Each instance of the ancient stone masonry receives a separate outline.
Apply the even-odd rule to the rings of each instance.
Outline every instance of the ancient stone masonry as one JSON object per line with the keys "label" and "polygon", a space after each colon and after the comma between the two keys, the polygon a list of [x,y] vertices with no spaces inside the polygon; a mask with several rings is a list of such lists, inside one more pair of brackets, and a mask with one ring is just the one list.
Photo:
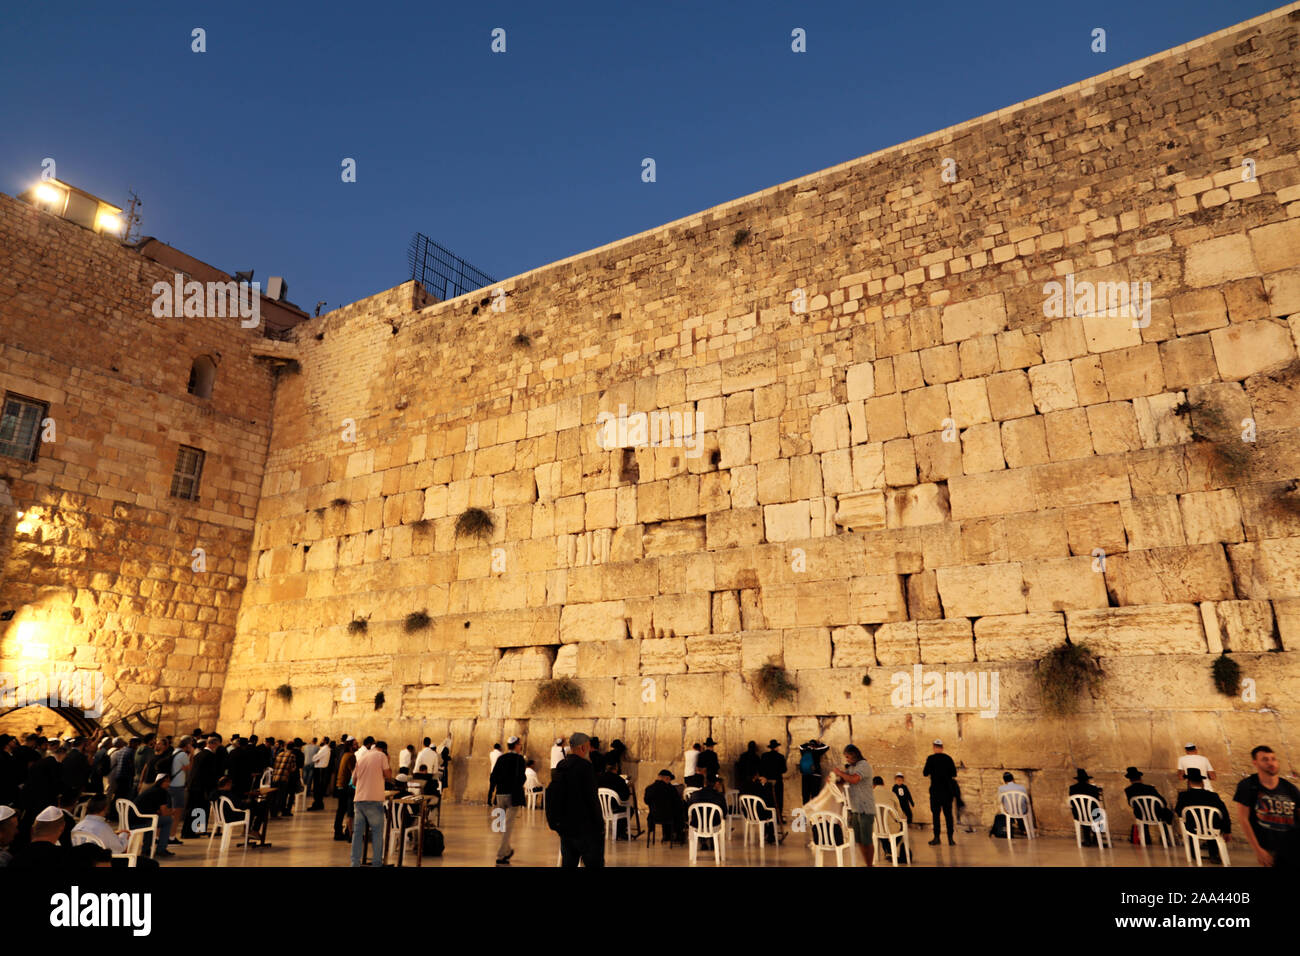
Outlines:
{"label": "ancient stone masonry", "polygon": [[[52,425],[33,462],[0,456],[0,507],[0,609],[16,612],[1,628],[0,665],[6,696],[21,697],[23,676],[75,673],[74,688],[102,693],[105,721],[160,702],[168,727],[215,724],[243,585],[270,429],[272,370],[251,355],[256,333],[241,329],[239,320],[154,318],[152,284],[173,281],[174,273],[115,241],[0,195],[0,391],[43,402]],[[206,456],[196,502],[169,496],[180,445],[202,449]],[[203,354],[219,363],[211,398],[201,399],[187,392],[192,361]],[[12,726],[30,732],[31,722],[19,712]],[[102,682],[79,679],[85,674],[102,675]]]}
{"label": "ancient stone masonry", "polygon": [[[220,727],[262,733],[373,733],[395,744],[452,734],[457,798],[482,798],[491,744],[519,732],[540,760],[554,737],[578,729],[625,741],[635,766],[680,767],[683,747],[712,734],[728,766],[748,741],[858,743],[879,772],[916,775],[936,736],[958,760],[967,802],[987,819],[1004,768],[1050,796],[1085,766],[1116,800],[1130,763],[1164,786],[1186,739],[1195,739],[1224,777],[1247,773],[1250,746],[1267,741],[1292,765],[1300,700],[1300,401],[1300,78],[1300,8],[1294,6],[1086,82],[507,280],[493,289],[434,304],[411,282],[334,312],[296,331],[302,373],[278,380],[264,473],[257,466],[264,426],[247,426],[244,482],[262,475],[230,530],[245,535],[255,499],[247,576],[221,695]],[[1034,663],[1068,638],[1098,654],[1106,677],[1071,717],[1046,713]],[[1216,692],[1210,667],[1228,649],[1252,690],[1232,698]],[[932,699],[919,685],[934,672],[994,698]],[[797,686],[790,697],[764,695],[758,673],[776,663]],[[539,707],[538,692],[567,677],[584,703]],[[1068,810],[1049,797],[1035,804],[1044,827],[1067,827]],[[271,382],[259,378],[239,399],[270,401]]]}

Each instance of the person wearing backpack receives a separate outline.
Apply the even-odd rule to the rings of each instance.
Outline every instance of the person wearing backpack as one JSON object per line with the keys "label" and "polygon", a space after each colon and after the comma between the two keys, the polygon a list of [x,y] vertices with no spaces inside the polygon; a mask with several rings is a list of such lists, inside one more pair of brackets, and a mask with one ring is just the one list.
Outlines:
{"label": "person wearing backpack", "polygon": [[604,866],[604,846],[605,826],[598,799],[595,770],[590,761],[591,738],[581,732],[571,735],[569,753],[554,769],[545,797],[545,809],[548,826],[560,836],[561,867],[577,867],[580,862],[589,868]]}
{"label": "person wearing backpack", "polygon": [[821,756],[828,751],[829,747],[811,738],[807,743],[800,746],[799,771],[801,775],[803,803],[807,803],[821,791],[823,784],[823,775],[821,765]]}

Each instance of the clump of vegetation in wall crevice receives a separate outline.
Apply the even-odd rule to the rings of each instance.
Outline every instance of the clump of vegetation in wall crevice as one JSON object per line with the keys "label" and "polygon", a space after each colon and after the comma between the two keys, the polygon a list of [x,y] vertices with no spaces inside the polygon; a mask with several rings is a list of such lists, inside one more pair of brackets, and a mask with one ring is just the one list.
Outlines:
{"label": "clump of vegetation in wall crevice", "polygon": [[1035,664],[1035,672],[1041,697],[1045,710],[1052,715],[1065,716],[1075,712],[1083,694],[1093,696],[1100,688],[1105,676],[1099,661],[1085,644],[1075,644],[1067,637],[1064,643],[1046,654]]}
{"label": "clump of vegetation in wall crevice", "polygon": [[473,507],[464,511],[457,519],[455,528],[457,537],[465,536],[482,540],[488,540],[495,529],[495,523],[491,515],[486,511],[480,508]]}
{"label": "clump of vegetation in wall crevice", "polygon": [[770,706],[784,700],[793,702],[796,698],[798,687],[784,665],[774,658],[767,661],[754,675],[752,679],[753,690],[756,697],[762,700]]}
{"label": "clump of vegetation in wall crevice", "polygon": [[278,686],[274,692],[277,698],[287,704],[291,702],[293,697],[293,691],[292,686],[286,683]]}
{"label": "clump of vegetation in wall crevice", "polygon": [[347,630],[349,634],[357,635],[367,632],[370,614],[363,617],[359,616],[354,616],[347,626]]}
{"label": "clump of vegetation in wall crevice", "polygon": [[586,705],[585,695],[580,685],[567,676],[540,682],[530,708],[531,712],[561,708],[580,708]]}
{"label": "clump of vegetation in wall crevice", "polygon": [[1212,666],[1212,674],[1214,685],[1220,694],[1230,697],[1235,697],[1240,693],[1241,685],[1241,670],[1239,665],[1228,656],[1228,651],[1223,651]]}
{"label": "clump of vegetation in wall crevice", "polygon": [[404,631],[407,633],[413,633],[428,628],[431,623],[431,618],[426,609],[418,611],[414,611],[406,615],[403,624]]}

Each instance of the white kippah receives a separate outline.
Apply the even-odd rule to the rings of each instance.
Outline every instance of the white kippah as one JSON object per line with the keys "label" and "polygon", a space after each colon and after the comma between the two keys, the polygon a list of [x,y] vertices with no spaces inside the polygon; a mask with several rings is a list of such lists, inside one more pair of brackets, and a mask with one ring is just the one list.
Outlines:
{"label": "white kippah", "polygon": [[36,818],[37,822],[51,822],[63,819],[63,813],[57,806],[48,806],[38,814]]}
{"label": "white kippah", "polygon": [[16,815],[16,811],[12,807],[8,806],[0,805],[0,823]]}

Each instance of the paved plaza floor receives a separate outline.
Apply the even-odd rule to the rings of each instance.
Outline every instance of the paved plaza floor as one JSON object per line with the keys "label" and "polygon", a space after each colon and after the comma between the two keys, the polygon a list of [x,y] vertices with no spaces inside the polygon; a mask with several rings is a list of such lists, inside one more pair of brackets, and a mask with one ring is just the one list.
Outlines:
{"label": "paved plaza floor", "polygon": [[[926,867],[1188,867],[1181,844],[1145,848],[1128,844],[1126,825],[1111,849],[1079,848],[1071,836],[1044,836],[1032,841],[989,838],[986,830],[956,833],[957,846],[928,847],[931,830],[915,828],[910,832],[915,866]],[[326,811],[296,813],[293,817],[270,820],[267,848],[233,846],[223,855],[218,842],[195,838],[174,849],[175,857],[162,862],[167,866],[345,867],[350,864],[350,844],[332,840],[335,804],[330,800]],[[486,805],[449,804],[443,808],[441,823],[447,849],[442,857],[425,857],[424,867],[493,867],[500,834],[492,831],[490,810]],[[515,852],[508,869],[523,867],[554,867],[557,861],[558,837],[546,825],[544,811],[518,810],[512,840]],[[760,851],[756,845],[744,847],[739,821],[727,847],[725,866],[807,867],[814,864],[805,833],[789,833],[783,844]],[[606,865],[620,867],[690,866],[685,846],[647,845],[644,835],[630,842],[606,843]],[[1233,867],[1258,866],[1246,843],[1235,841],[1228,846]],[[701,850],[696,866],[715,867],[713,852]],[[823,855],[823,866],[836,866],[834,854]],[[408,852],[404,866],[414,867],[414,856]]]}

